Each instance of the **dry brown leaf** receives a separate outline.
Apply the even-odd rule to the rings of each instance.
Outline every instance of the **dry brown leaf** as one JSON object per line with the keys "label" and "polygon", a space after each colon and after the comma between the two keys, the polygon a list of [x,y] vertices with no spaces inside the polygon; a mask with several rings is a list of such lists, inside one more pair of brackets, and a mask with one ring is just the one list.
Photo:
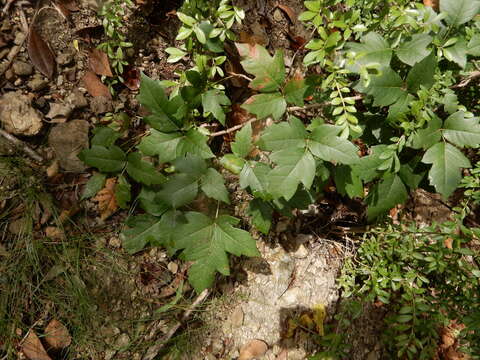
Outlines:
{"label": "dry brown leaf", "polygon": [[82,81],[89,94],[94,97],[99,96],[103,96],[111,98],[110,92],[107,86],[103,84],[96,74],[91,71],[87,71],[83,77]]}
{"label": "dry brown leaf", "polygon": [[80,10],[80,9],[75,1],[76,0],[59,0],[56,2],[62,5],[62,6],[72,12],[75,12]]}
{"label": "dry brown leaf", "polygon": [[27,336],[23,342],[22,341],[21,350],[26,357],[31,360],[52,360],[48,355],[43,346],[40,340],[33,330],[30,330]]}
{"label": "dry brown leaf", "polygon": [[444,246],[449,249],[452,249],[453,239],[450,237],[449,237],[444,240]]}
{"label": "dry brown leaf", "polygon": [[50,79],[52,78],[54,73],[56,64],[55,57],[49,46],[46,42],[37,32],[33,26],[31,26],[29,32],[27,44],[27,48],[28,54],[32,63],[37,70]]}
{"label": "dry brown leaf", "polygon": [[122,76],[124,80],[124,85],[126,85],[130,90],[135,91],[139,89],[140,87],[140,72],[137,68],[129,66],[130,67],[126,67],[124,72]]}
{"label": "dry brown leaf", "polygon": [[68,330],[62,323],[55,319],[52,319],[49,323],[45,329],[45,340],[49,346],[55,349],[62,349],[68,347],[71,343],[72,340]]}
{"label": "dry brown leaf", "polygon": [[276,7],[277,7],[283,11],[288,17],[292,24],[294,24],[295,23],[297,18],[296,15],[295,11],[290,7],[286,5],[278,4],[277,2]]}
{"label": "dry brown leaf", "polygon": [[106,180],[105,187],[97,193],[93,200],[98,202],[98,206],[100,211],[100,218],[103,220],[107,219],[110,216],[118,209],[118,205],[116,201],[115,193],[116,183],[116,178],[110,178]]}
{"label": "dry brown leaf", "polygon": [[47,226],[45,229],[45,236],[53,240],[60,240],[64,239],[65,235],[63,230],[57,227],[53,226]]}
{"label": "dry brown leaf", "polygon": [[440,0],[423,0],[424,5],[428,7],[432,7],[433,9],[437,11],[439,8],[439,4]]}
{"label": "dry brown leaf", "polygon": [[111,77],[113,76],[110,66],[108,57],[106,53],[98,49],[94,48],[89,51],[89,67],[95,74],[100,75]]}
{"label": "dry brown leaf", "polygon": [[284,349],[277,355],[276,360],[288,360],[288,349]]}
{"label": "dry brown leaf", "polygon": [[238,360],[251,360],[260,357],[264,355],[268,349],[268,345],[263,341],[262,340],[254,339],[249,342],[240,349],[240,354]]}

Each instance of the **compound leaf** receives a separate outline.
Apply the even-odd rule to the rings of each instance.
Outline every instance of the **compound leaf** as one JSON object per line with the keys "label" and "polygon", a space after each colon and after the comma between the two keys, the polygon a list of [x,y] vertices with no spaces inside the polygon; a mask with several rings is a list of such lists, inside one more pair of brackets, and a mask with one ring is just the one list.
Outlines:
{"label": "compound leaf", "polygon": [[176,209],[193,201],[196,197],[198,193],[198,182],[196,178],[188,174],[176,174],[171,176],[170,176],[168,181],[157,194],[158,198],[173,208]]}
{"label": "compound leaf", "polygon": [[276,93],[260,94],[254,95],[249,98],[243,103],[241,107],[251,113],[255,115],[260,119],[265,118],[271,116],[276,120],[280,119],[286,110],[286,102],[284,98],[280,92],[274,92]]}
{"label": "compound leaf", "polygon": [[308,146],[310,150],[314,155],[323,160],[335,163],[352,164],[358,161],[357,149],[356,146],[346,139],[345,139],[335,135],[338,134],[338,127],[330,125],[320,125],[313,130],[311,137],[308,143]]}
{"label": "compound leaf", "polygon": [[95,167],[102,172],[118,172],[122,170],[124,166],[126,157],[122,149],[114,145],[108,148],[102,146],[94,145],[89,149],[85,149],[80,152],[79,157],[83,162],[89,166]]}
{"label": "compound leaf", "polygon": [[432,37],[427,34],[414,34],[410,40],[400,45],[400,47],[396,50],[396,54],[401,61],[411,66],[419,62],[427,56],[431,52],[426,48],[432,41]]}
{"label": "compound leaf", "polygon": [[133,152],[128,155],[127,161],[127,165],[126,169],[128,174],[136,181],[148,185],[156,185],[164,183],[166,180],[165,176],[156,170],[154,166],[149,162],[142,160],[141,154],[138,152]]}
{"label": "compound leaf", "polygon": [[387,41],[380,35],[374,32],[370,32],[362,38],[360,43],[348,43],[348,50],[354,53],[355,55],[354,63],[348,65],[349,70],[359,73],[362,67],[370,66],[374,65],[378,67],[388,67],[390,63],[392,55],[392,51]]}
{"label": "compound leaf", "polygon": [[440,3],[440,11],[448,14],[446,20],[449,24],[456,25],[460,25],[465,23],[471,20],[480,10],[480,1],[476,0],[441,0]]}
{"label": "compound leaf", "polygon": [[246,162],[241,170],[239,179],[240,185],[245,190],[248,186],[255,197],[259,197],[265,199],[269,197],[268,187],[269,189],[269,175],[271,168],[265,164],[260,162]]}
{"label": "compound leaf", "polygon": [[154,129],[150,129],[150,134],[142,139],[139,145],[138,144],[138,149],[143,153],[150,156],[158,156],[161,163],[169,162],[175,159],[179,156],[178,152],[179,144],[183,138],[181,133],[164,133]]}
{"label": "compound leaf", "polygon": [[304,126],[299,119],[292,117],[289,122],[283,122],[272,125],[265,130],[259,142],[260,147],[265,150],[272,151],[296,148],[304,148],[306,144],[305,141],[307,134]]}
{"label": "compound leaf", "polygon": [[385,213],[396,205],[405,202],[408,196],[407,189],[398,175],[389,173],[382,178],[380,182],[374,185],[366,199],[366,203],[368,204],[367,215],[369,221],[373,220],[379,216]]}
{"label": "compound leaf", "polygon": [[248,211],[247,209],[247,214],[251,217],[253,225],[261,232],[266,235],[267,235],[270,229],[272,221],[273,212],[273,208],[268,203],[257,198],[252,200],[249,204]]}
{"label": "compound leaf", "polygon": [[252,146],[252,128],[250,122],[239,131],[235,135],[235,141],[231,145],[232,152],[238,157],[243,158],[247,157],[251,150]]}
{"label": "compound leaf", "polygon": [[90,178],[86,184],[80,200],[82,200],[93,197],[94,196],[104,187],[106,179],[106,174],[96,173]]}
{"label": "compound leaf", "polygon": [[373,96],[374,100],[374,106],[387,106],[396,102],[406,92],[403,89],[403,82],[399,74],[394,71],[389,67],[385,67],[380,70],[379,75],[371,76],[371,80],[369,85],[366,89],[366,93]]}
{"label": "compound leaf", "polygon": [[408,73],[406,81],[409,92],[415,93],[422,86],[428,89],[434,84],[434,76],[437,65],[437,61],[436,57],[433,52],[432,52],[420,62],[416,63]]}
{"label": "compound leaf", "polygon": [[444,129],[443,133],[445,138],[449,141],[461,147],[467,146],[476,147],[480,146],[480,128],[479,119],[474,117],[470,118],[466,118],[464,112],[458,111],[447,118],[444,124]]}
{"label": "compound leaf", "polygon": [[438,117],[434,116],[427,124],[427,127],[423,129],[420,129],[409,138],[409,146],[415,149],[427,149],[440,141],[441,137],[441,131],[442,121]]}
{"label": "compound leaf", "polygon": [[228,195],[228,191],[224,183],[224,179],[222,175],[213,168],[208,168],[205,174],[201,177],[200,182],[201,188],[204,193],[209,197],[219,201],[222,201],[228,204],[230,203]]}
{"label": "compound leaf", "polygon": [[205,113],[209,112],[223,125],[225,125],[225,114],[224,110],[222,106],[230,105],[231,103],[229,99],[225,94],[225,93],[219,90],[210,90],[202,94],[202,104],[204,112],[205,117]]}

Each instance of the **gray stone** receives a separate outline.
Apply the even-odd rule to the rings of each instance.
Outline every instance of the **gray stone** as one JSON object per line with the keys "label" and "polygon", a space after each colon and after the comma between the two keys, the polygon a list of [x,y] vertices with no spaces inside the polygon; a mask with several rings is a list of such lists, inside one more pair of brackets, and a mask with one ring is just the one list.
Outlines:
{"label": "gray stone", "polygon": [[33,91],[40,91],[46,88],[48,84],[48,82],[45,78],[44,80],[40,75],[38,76],[34,76],[29,82],[28,80],[27,86]]}
{"label": "gray stone", "polygon": [[79,158],[78,160],[78,155],[83,149],[88,147],[88,135],[89,125],[87,121],[81,120],[72,120],[72,121],[55,125],[48,136],[49,144],[53,149],[59,162],[61,168],[67,171],[76,172],[81,172],[87,168]]}
{"label": "gray stone", "polygon": [[93,97],[90,101],[90,108],[93,113],[98,115],[113,111],[113,104],[111,99],[107,97],[103,96],[95,96],[97,97]]}
{"label": "gray stone", "polygon": [[24,95],[19,91],[15,92],[9,92],[3,95],[0,99],[0,120],[3,124],[6,131],[12,134],[28,136],[36,135],[41,129],[43,124],[42,121],[42,114],[31,106],[31,100],[29,96]]}
{"label": "gray stone", "polygon": [[27,35],[21,32],[17,32],[14,39],[14,44],[16,45],[20,45],[24,40],[26,36]]}
{"label": "gray stone", "polygon": [[117,338],[115,342],[114,347],[119,350],[128,346],[130,342],[130,339],[128,335],[124,333]]}
{"label": "gray stone", "polygon": [[13,63],[12,67],[15,74],[19,76],[28,76],[32,74],[33,72],[33,67],[31,64],[21,61],[17,61]]}
{"label": "gray stone", "polygon": [[51,104],[50,105],[50,109],[46,117],[50,119],[59,118],[61,118],[68,119],[71,114],[73,110],[73,106],[69,104],[61,103],[53,103]]}
{"label": "gray stone", "polygon": [[70,51],[66,51],[61,53],[57,56],[56,61],[59,65],[65,66],[70,64],[73,60],[74,56],[74,53]]}
{"label": "gray stone", "polygon": [[87,100],[81,91],[77,89],[74,89],[71,94],[67,96],[68,97],[64,100],[69,104],[70,104],[76,109],[78,109],[83,108],[88,106],[88,102]]}

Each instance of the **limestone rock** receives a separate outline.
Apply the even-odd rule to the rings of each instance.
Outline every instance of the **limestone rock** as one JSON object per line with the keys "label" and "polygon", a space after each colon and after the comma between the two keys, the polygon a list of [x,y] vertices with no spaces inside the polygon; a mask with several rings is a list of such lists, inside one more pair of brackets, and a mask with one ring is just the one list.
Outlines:
{"label": "limestone rock", "polygon": [[42,114],[31,106],[31,100],[29,96],[24,95],[19,91],[15,92],[9,92],[3,95],[0,99],[0,119],[6,131],[12,134],[17,135],[31,136],[38,134],[42,127]]}

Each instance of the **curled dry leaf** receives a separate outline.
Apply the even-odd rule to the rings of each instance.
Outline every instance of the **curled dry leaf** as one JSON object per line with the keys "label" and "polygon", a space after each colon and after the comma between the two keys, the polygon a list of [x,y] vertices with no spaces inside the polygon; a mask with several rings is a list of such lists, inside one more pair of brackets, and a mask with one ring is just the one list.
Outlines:
{"label": "curled dry leaf", "polygon": [[62,349],[68,347],[71,343],[72,340],[68,330],[59,320],[53,319],[49,323],[45,329],[45,340],[49,346],[55,349]]}
{"label": "curled dry leaf", "polygon": [[99,96],[103,96],[111,98],[110,92],[107,86],[103,84],[96,74],[91,71],[87,71],[83,77],[82,81],[85,87],[90,95],[95,97]]}
{"label": "curled dry leaf", "polygon": [[95,74],[100,75],[111,77],[113,76],[110,66],[108,57],[106,53],[98,49],[94,48],[94,49],[89,50],[89,67]]}
{"label": "curled dry leaf", "polygon": [[100,218],[103,220],[107,219],[110,216],[118,209],[118,205],[116,201],[115,193],[116,183],[116,178],[110,178],[106,180],[105,187],[97,193],[97,195],[92,199],[97,202],[98,202],[98,206],[100,211]]}
{"label": "curled dry leaf", "polygon": [[297,18],[295,11],[290,7],[286,5],[278,4],[277,2],[276,7],[277,7],[285,13],[288,17],[292,24],[294,24]]}
{"label": "curled dry leaf", "polygon": [[268,345],[263,341],[262,340],[254,339],[249,342],[240,349],[240,355],[238,359],[239,360],[252,360],[259,357],[264,355],[268,349]]}
{"label": "curled dry leaf", "polygon": [[126,67],[124,72],[122,76],[124,80],[124,85],[128,87],[130,90],[134,91],[139,89],[140,87],[140,71],[136,68],[131,66],[127,66],[129,67]]}
{"label": "curled dry leaf", "polygon": [[54,73],[56,64],[55,57],[49,46],[45,40],[40,36],[33,26],[31,26],[29,31],[27,45],[27,50],[31,61],[35,68],[41,73],[50,79],[52,78]]}
{"label": "curled dry leaf", "polygon": [[43,346],[40,340],[33,330],[30,330],[27,336],[21,345],[21,350],[26,357],[31,360],[52,360],[48,355]]}
{"label": "curled dry leaf", "polygon": [[439,4],[440,0],[423,0],[424,5],[432,8],[437,11],[439,8]]}

